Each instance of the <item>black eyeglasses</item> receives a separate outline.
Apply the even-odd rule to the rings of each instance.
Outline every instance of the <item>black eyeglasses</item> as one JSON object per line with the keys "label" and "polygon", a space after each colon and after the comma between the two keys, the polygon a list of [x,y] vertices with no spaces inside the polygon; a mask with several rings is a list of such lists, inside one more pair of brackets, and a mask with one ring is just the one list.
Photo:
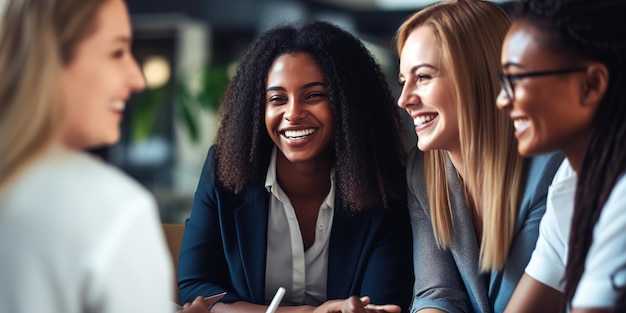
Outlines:
{"label": "black eyeglasses", "polygon": [[506,94],[506,95],[511,101],[514,100],[514,81],[525,78],[545,76],[554,75],[560,75],[567,74],[575,72],[582,72],[588,69],[585,67],[576,67],[574,68],[568,68],[555,70],[541,71],[523,73],[515,74],[506,74],[500,73],[500,79],[502,87]]}

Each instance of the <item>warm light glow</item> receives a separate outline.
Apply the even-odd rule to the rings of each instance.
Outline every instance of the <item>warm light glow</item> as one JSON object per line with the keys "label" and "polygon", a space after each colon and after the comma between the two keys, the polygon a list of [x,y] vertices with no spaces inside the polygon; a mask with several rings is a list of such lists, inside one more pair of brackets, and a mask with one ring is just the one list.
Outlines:
{"label": "warm light glow", "polygon": [[153,55],[146,58],[143,64],[143,71],[146,81],[148,88],[155,89],[160,87],[166,84],[169,80],[171,75],[171,71],[170,64],[166,58],[162,56],[157,55]]}

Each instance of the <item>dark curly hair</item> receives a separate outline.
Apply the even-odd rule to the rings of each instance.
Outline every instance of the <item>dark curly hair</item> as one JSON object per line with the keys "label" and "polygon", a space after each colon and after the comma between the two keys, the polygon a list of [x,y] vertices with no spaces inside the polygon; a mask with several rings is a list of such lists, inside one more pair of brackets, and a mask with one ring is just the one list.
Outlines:
{"label": "dark curly hair", "polygon": [[565,277],[565,295],[562,309],[566,310],[570,305],[584,270],[585,261],[592,243],[594,227],[598,220],[602,209],[618,179],[626,170],[626,125],[624,121],[626,117],[626,69],[625,65],[626,43],[626,1],[620,0],[524,0],[519,10],[514,13],[513,19],[526,21],[541,30],[540,45],[571,60],[591,60],[603,63],[609,71],[609,80],[607,90],[599,105],[592,128],[592,134],[578,178]]}
{"label": "dark curly hair", "polygon": [[400,117],[385,77],[378,64],[360,40],[341,28],[330,23],[318,21],[305,22],[278,26],[258,36],[248,48],[227,88],[220,105],[220,124],[216,139],[216,157],[219,184],[237,194],[252,182],[264,181],[273,145],[264,125],[266,83],[269,69],[276,58],[282,55],[298,52],[305,52],[311,55],[321,68],[328,91],[334,118],[334,133],[329,144],[335,168],[335,183],[338,189],[339,203],[344,212],[356,213],[381,204],[387,207],[391,201],[405,201],[406,185],[404,170],[405,150],[400,135]]}

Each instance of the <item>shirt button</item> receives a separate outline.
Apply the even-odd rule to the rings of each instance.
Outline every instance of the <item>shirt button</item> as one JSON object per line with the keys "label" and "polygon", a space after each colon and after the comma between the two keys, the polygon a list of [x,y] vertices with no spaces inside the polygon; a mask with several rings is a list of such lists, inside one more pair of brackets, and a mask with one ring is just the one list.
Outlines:
{"label": "shirt button", "polygon": [[324,230],[325,227],[324,224],[318,224],[318,229],[320,230]]}

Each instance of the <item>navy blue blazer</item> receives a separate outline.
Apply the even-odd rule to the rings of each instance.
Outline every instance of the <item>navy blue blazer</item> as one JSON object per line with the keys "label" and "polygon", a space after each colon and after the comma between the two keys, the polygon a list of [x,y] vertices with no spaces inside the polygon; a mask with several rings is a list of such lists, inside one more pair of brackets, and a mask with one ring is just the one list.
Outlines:
{"label": "navy blue blazer", "polygon": [[[183,303],[191,301],[198,296],[206,296],[225,291],[224,302],[244,301],[257,304],[267,304],[264,299],[269,197],[269,193],[262,183],[252,184],[237,195],[224,189],[217,182],[213,146],[209,151],[195,196],[191,214],[187,220],[179,256],[178,271],[179,296]],[[396,304],[402,307],[402,312],[407,312],[412,298],[413,277],[412,240],[410,221],[406,202],[401,202],[384,211],[382,207],[367,213],[350,216],[341,213],[338,195],[337,197],[329,247],[327,282],[327,299],[344,299],[353,295],[370,297],[374,304]]]}

